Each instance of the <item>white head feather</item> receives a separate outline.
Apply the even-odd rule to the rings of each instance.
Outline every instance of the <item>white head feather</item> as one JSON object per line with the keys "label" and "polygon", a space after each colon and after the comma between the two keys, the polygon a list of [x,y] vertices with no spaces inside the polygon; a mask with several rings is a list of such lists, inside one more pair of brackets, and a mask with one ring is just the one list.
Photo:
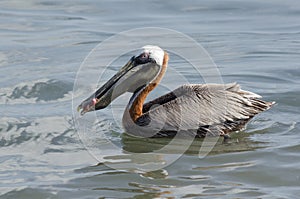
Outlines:
{"label": "white head feather", "polygon": [[143,47],[142,46],[143,52],[148,53],[149,53],[150,58],[153,58],[155,60],[158,65],[162,66],[163,62],[164,54],[164,52],[160,47],[151,45],[147,45]]}

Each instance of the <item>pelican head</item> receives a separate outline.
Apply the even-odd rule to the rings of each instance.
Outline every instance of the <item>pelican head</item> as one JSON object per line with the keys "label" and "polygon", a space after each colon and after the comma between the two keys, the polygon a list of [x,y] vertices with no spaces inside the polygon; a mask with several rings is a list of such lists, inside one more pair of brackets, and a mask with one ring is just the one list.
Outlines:
{"label": "pelican head", "polygon": [[133,56],[117,73],[92,95],[81,103],[78,107],[78,111],[80,111],[81,115],[91,111],[98,110],[102,109],[106,107],[115,99],[126,92],[131,92],[133,93],[143,88],[149,84],[154,81],[161,71],[164,59],[165,52],[161,48],[157,46],[149,45],[142,47],[142,52],[137,56]]}

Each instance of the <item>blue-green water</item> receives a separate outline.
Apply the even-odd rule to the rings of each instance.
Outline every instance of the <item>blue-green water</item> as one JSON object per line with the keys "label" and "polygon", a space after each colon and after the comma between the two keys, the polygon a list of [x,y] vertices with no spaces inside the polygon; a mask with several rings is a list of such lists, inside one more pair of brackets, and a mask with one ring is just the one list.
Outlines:
{"label": "blue-green water", "polygon": [[[300,194],[300,121],[299,117],[300,65],[300,4],[297,0],[279,1],[198,1],[172,1],[168,2],[152,1],[74,1],[2,0],[0,4],[0,137],[0,198],[169,198],[297,198]],[[171,165],[157,171],[145,172],[131,168],[119,171],[107,167],[104,161],[100,162],[93,158],[80,141],[74,124],[72,112],[72,98],[73,84],[80,65],[89,52],[99,43],[121,31],[149,26],[173,29],[184,33],[196,40],[206,49],[219,68],[224,82],[239,82],[242,87],[262,95],[264,99],[278,102],[272,109],[257,116],[250,122],[245,131],[235,134],[230,144],[218,143],[207,157],[200,159],[198,153],[201,140],[195,141],[187,152]],[[122,164],[122,160],[128,158],[126,151],[139,153],[151,150],[166,144],[167,140],[143,140],[122,136],[122,130],[114,123],[114,119],[109,110],[104,110],[99,113],[103,118],[99,134],[104,133],[119,147],[109,152],[110,157],[115,157],[115,164]],[[188,69],[185,74],[193,83],[199,78]],[[171,59],[169,66],[180,67],[180,62]],[[176,79],[172,79],[172,75],[167,75],[169,81],[176,83]],[[164,155],[152,161],[163,161]],[[82,100],[88,96],[76,96]],[[103,138],[99,137],[99,146]]]}

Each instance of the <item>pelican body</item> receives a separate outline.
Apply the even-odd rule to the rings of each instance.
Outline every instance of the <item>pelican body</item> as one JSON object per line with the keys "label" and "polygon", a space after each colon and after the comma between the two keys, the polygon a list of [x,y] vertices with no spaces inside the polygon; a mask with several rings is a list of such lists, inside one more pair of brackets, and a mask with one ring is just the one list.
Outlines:
{"label": "pelican body", "polygon": [[183,85],[171,92],[149,102],[145,103],[148,94],[159,84],[165,73],[167,68],[169,58],[168,53],[157,46],[148,45],[143,47],[140,55],[132,57],[124,67],[115,75],[92,95],[81,103],[78,108],[82,115],[88,112],[106,108],[114,99],[126,92],[131,92],[133,94],[124,112],[122,123],[126,133],[136,136],[143,137],[171,137],[175,136],[186,137],[222,136],[227,137],[230,132],[241,130],[249,120],[257,114],[270,108],[274,102],[266,102],[260,99],[262,97],[252,92],[242,90],[237,83],[223,84],[189,84]]}

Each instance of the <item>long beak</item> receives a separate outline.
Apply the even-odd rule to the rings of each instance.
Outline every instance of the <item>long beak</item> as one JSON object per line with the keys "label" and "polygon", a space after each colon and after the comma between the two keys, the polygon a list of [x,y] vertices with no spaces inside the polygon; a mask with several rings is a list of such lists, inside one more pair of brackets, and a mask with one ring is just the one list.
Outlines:
{"label": "long beak", "polygon": [[125,74],[135,66],[135,60],[134,62],[135,57],[133,56],[128,62],[128,63],[121,68],[117,73],[92,95],[81,103],[77,108],[77,111],[82,115],[83,115],[87,112],[105,108],[106,107],[111,103],[112,99],[111,99],[114,86]]}

